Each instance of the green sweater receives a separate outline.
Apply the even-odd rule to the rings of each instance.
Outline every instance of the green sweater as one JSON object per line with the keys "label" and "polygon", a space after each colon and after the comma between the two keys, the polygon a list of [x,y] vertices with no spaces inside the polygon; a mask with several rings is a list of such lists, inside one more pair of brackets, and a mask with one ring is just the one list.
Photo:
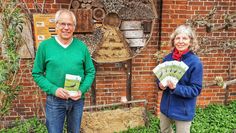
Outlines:
{"label": "green sweater", "polygon": [[36,55],[32,72],[32,75],[35,81],[43,91],[50,95],[55,95],[56,90],[61,87],[62,88],[64,88],[65,76],[66,74],[79,75],[81,78],[81,83],[79,88],[78,88],[82,93],[82,98],[84,98],[84,94],[89,90],[94,79],[95,73],[95,69],[89,52],[85,44],[81,41],[75,38],[73,38],[73,40],[71,44],[66,48],[64,48],[56,41],[54,37],[51,38],[46,40],[41,43],[38,48]]}

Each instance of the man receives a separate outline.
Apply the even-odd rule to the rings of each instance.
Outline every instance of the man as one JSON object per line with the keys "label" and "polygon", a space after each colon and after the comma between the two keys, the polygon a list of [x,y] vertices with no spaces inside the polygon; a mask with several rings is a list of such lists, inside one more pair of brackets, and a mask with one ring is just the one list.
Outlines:
{"label": "man", "polygon": [[[65,119],[66,117],[67,125],[67,133],[79,133],[80,131],[81,120],[83,111],[84,101],[84,95],[89,89],[94,79],[95,71],[90,54],[85,44],[81,41],[73,37],[73,33],[75,29],[76,24],[76,20],[75,16],[71,11],[64,9],[57,11],[55,16],[56,28],[57,36],[48,39],[44,41],[39,45],[34,63],[34,66],[32,71],[32,75],[35,81],[43,91],[47,93],[46,108],[46,125],[49,133],[62,133]],[[69,95],[68,91],[64,89],[65,75],[67,74],[75,75],[81,77],[80,86],[77,93],[73,95]]]}

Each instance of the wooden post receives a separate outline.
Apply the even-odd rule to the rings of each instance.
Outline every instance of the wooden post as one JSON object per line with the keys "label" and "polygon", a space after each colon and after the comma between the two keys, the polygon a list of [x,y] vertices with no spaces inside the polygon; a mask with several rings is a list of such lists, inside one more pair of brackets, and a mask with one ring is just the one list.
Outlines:
{"label": "wooden post", "polygon": [[131,101],[132,99],[131,89],[132,81],[132,59],[128,59],[130,60],[127,60],[127,73],[126,71],[127,75],[126,88],[126,95],[127,101]]}
{"label": "wooden post", "polygon": [[225,94],[224,105],[228,105],[228,101],[229,93],[229,86],[226,86],[225,90]]}
{"label": "wooden post", "polygon": [[[91,105],[96,105],[96,74],[93,82],[93,83],[91,87]],[[95,62],[94,61],[94,65],[96,72],[97,70],[97,65],[99,65]]]}

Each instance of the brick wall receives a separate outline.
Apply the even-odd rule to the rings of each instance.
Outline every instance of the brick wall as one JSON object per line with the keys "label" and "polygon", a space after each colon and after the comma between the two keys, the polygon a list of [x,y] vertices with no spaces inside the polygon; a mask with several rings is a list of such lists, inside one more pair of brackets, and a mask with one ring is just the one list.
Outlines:
{"label": "brick wall", "polygon": [[[215,23],[221,24],[223,20],[221,16],[227,9],[231,12],[236,12],[236,2],[232,0],[212,0],[163,0],[161,35],[161,45],[160,50],[170,50],[170,46],[164,45],[168,43],[168,38],[177,25],[183,24],[186,20],[195,16],[196,14],[205,15],[211,10],[215,4],[218,8]],[[152,69],[157,65],[157,62],[153,55],[158,49],[159,21],[155,20],[154,31],[149,43],[143,51],[132,60],[132,100],[141,99],[148,99],[148,110],[159,112],[159,104],[161,96],[161,92],[156,91],[155,77],[152,73]],[[20,93],[18,97],[13,103],[13,107],[9,114],[1,120],[0,124],[3,126],[8,123],[8,122],[17,118],[24,119],[35,116],[43,117],[43,112],[40,103],[45,103],[45,94],[39,90],[37,86],[33,81],[31,76],[32,60],[21,60],[21,68],[18,75],[21,77],[21,85],[23,85],[23,89]],[[125,64],[118,67],[114,64],[97,64],[96,87],[96,92],[97,96],[96,98],[97,104],[105,104],[119,102],[121,97],[125,95],[126,83],[127,78],[126,75],[126,69]],[[223,76],[226,81],[229,77],[234,78],[236,77],[236,70],[235,66],[236,56],[235,58],[236,49],[227,51],[221,50],[213,51],[208,54],[200,56],[204,64],[204,82],[208,83],[213,80],[215,76]],[[214,86],[204,88],[198,99],[198,106],[204,106],[210,103],[224,103],[225,90],[215,86]],[[219,31],[210,33],[206,33],[204,27],[198,27],[197,31],[199,38],[205,37],[209,37],[213,40],[204,47],[208,49],[219,43],[220,39],[227,39],[231,38],[234,39],[236,35],[236,30],[232,28],[226,31]],[[68,8],[69,3],[68,0],[46,0],[45,8],[44,11],[49,12],[55,12],[60,8]],[[229,100],[233,100],[236,99],[236,86],[229,86]],[[26,0],[28,6],[32,12],[36,12],[32,3],[32,0]],[[90,100],[91,93],[87,93],[86,102],[86,106],[90,105],[91,98]],[[231,61],[232,64],[231,75],[227,73]],[[39,5],[41,5],[43,0],[38,0]],[[158,0],[156,6],[158,7],[160,1]]]}

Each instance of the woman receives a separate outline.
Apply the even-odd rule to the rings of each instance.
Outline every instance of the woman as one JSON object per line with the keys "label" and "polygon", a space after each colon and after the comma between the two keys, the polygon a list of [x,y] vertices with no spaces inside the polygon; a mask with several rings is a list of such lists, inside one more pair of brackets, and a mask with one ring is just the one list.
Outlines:
{"label": "woman", "polygon": [[157,82],[159,89],[163,91],[160,108],[161,111],[160,116],[160,125],[162,133],[172,133],[173,129],[171,127],[174,122],[176,126],[176,133],[190,133],[190,126],[195,114],[195,110],[197,97],[200,93],[202,88],[203,66],[200,60],[193,52],[197,47],[197,43],[196,36],[194,32],[189,25],[180,25],[172,34],[170,38],[170,44],[174,47],[173,51],[164,58],[163,62],[176,60],[177,61],[183,61],[189,68],[183,76],[175,86],[172,81],[168,81],[166,86],[163,86],[158,80]]}

